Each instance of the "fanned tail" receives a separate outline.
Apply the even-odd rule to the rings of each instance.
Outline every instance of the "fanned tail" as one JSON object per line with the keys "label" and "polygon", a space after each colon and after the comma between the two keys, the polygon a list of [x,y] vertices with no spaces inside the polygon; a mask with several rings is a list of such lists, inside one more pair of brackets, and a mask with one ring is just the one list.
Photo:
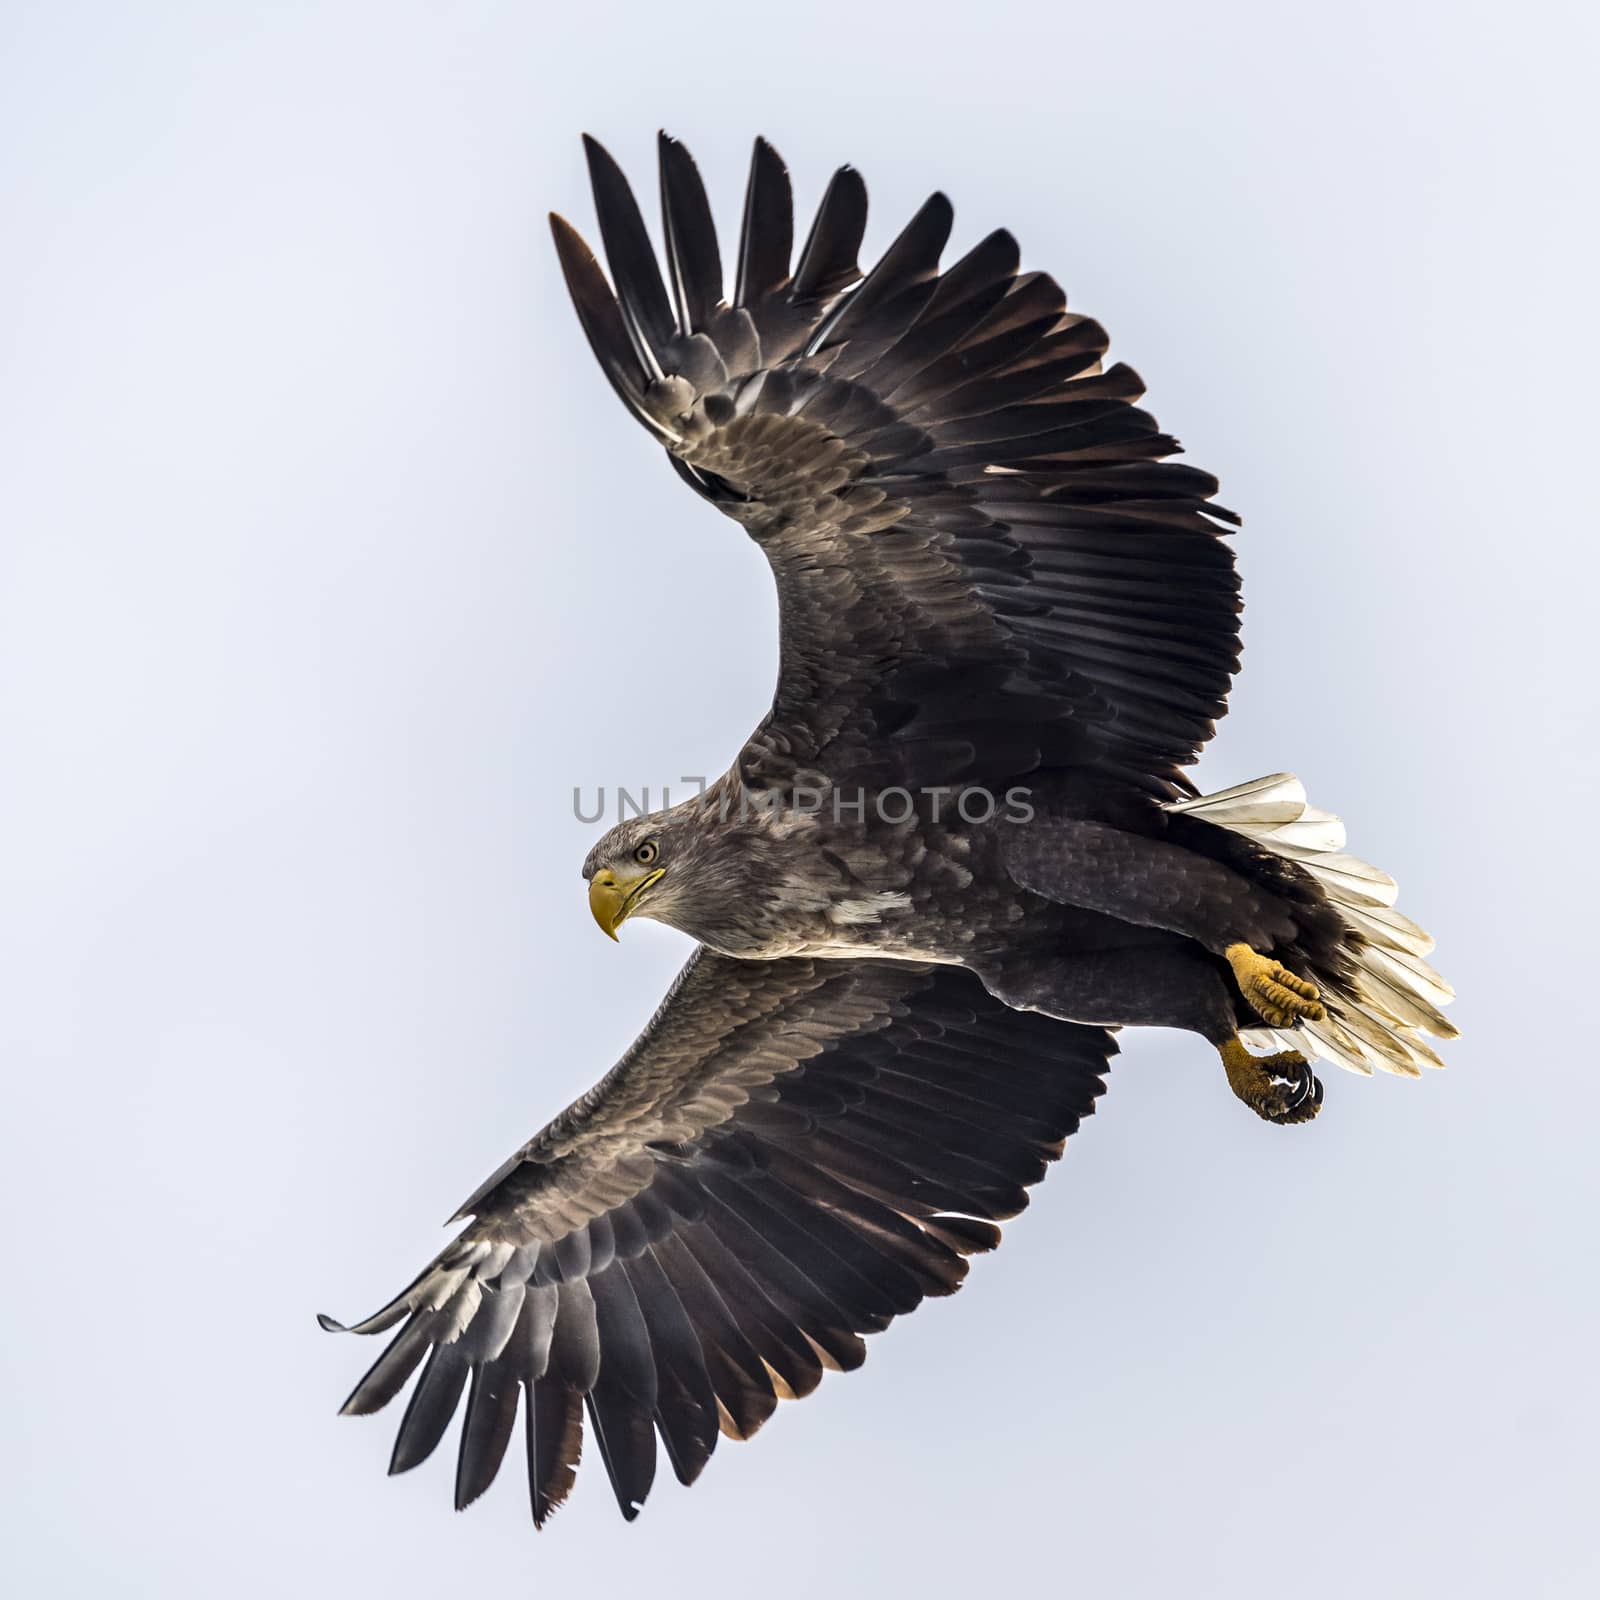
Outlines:
{"label": "fanned tail", "polygon": [[1439,1010],[1455,996],[1452,988],[1424,959],[1435,943],[1425,931],[1393,908],[1398,891],[1394,878],[1344,851],[1345,829],[1339,818],[1308,803],[1303,785],[1293,775],[1280,773],[1170,805],[1168,809],[1222,827],[1299,866],[1315,880],[1348,933],[1340,948],[1349,965],[1345,976],[1324,987],[1325,1019],[1289,1031],[1260,1028],[1248,1030],[1243,1037],[1257,1047],[1306,1051],[1366,1076],[1375,1068],[1404,1076],[1420,1076],[1422,1067],[1444,1064],[1422,1035],[1451,1039],[1459,1032]]}

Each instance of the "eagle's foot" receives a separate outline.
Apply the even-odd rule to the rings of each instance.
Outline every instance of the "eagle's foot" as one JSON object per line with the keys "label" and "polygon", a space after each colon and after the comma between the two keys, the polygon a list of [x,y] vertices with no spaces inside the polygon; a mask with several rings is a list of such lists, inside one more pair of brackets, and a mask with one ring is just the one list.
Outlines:
{"label": "eagle's foot", "polygon": [[1240,989],[1254,1010],[1272,1027],[1287,1028],[1301,1020],[1320,1021],[1326,1014],[1316,985],[1291,973],[1280,963],[1253,950],[1245,943],[1235,943],[1224,951]]}
{"label": "eagle's foot", "polygon": [[1319,1114],[1323,1099],[1323,1086],[1304,1057],[1295,1052],[1282,1052],[1262,1057],[1252,1056],[1238,1037],[1220,1047],[1228,1081],[1236,1096],[1265,1120],[1281,1126],[1309,1122]]}

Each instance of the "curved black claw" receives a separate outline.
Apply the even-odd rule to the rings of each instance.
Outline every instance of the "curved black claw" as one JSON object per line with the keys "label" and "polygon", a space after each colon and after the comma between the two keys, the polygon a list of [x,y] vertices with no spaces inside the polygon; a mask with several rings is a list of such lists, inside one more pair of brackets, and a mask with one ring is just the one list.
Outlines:
{"label": "curved black claw", "polygon": [[1277,1125],[1294,1125],[1310,1121],[1318,1115],[1323,1101],[1323,1087],[1306,1058],[1291,1050],[1262,1057],[1252,1056],[1237,1038],[1221,1048],[1221,1052],[1232,1091],[1261,1118]]}
{"label": "curved black claw", "polygon": [[1268,1120],[1278,1125],[1295,1125],[1313,1120],[1320,1112],[1324,1094],[1323,1086],[1307,1060],[1293,1053],[1286,1052],[1279,1055],[1263,1059],[1273,1088],[1281,1098],[1281,1109],[1260,1113]]}

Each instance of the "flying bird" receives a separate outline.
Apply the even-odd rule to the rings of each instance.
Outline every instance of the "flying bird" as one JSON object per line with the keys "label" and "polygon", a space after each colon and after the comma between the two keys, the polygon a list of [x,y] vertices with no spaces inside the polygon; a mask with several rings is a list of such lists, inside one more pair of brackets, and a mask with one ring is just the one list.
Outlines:
{"label": "flying bird", "polygon": [[698,946],[643,1034],[602,1081],[515,1153],[458,1211],[468,1225],[396,1299],[352,1330],[394,1335],[343,1409],[365,1415],[393,1401],[420,1368],[391,1458],[398,1473],[431,1455],[465,1396],[454,1495],[462,1508],[495,1478],[522,1412],[533,1520],[541,1525],[572,1489],[587,1428],[624,1515],[633,1518],[653,1484],[659,1446],[684,1484],[699,1476],[721,1435],[748,1438],[786,1400],[863,1361],[864,1336],[959,1284],[1095,1104],[1124,1025],[1186,1028],[1210,1044],[1235,1095],[1273,1124],[1309,1122],[1324,1098],[1312,1061],[1411,1076],[1441,1061],[1424,1036],[1452,1037],[1428,935],[1396,910],[1393,879],[1343,852],[1343,828],[1284,773],[1203,797],[1185,775],[1222,714],[1239,655],[1239,586],[1215,479],[1178,462],[1128,366],[1104,364],[1108,338],[999,230],[944,267],[953,209],[936,193],[864,276],[858,265],[867,191],[853,168],[836,172],[797,254],[788,172],[764,140],[755,145],[730,283],[701,179],[684,147],[662,136],[660,258],[620,169],[592,139],[586,149],[609,278],[568,222],[550,219],[579,321],[612,388],[687,485],[744,529],[768,557],[780,601],[780,673],[773,706],[720,780],[690,801],[610,830],[583,864],[591,912],[605,933],[647,916],[686,932]]}

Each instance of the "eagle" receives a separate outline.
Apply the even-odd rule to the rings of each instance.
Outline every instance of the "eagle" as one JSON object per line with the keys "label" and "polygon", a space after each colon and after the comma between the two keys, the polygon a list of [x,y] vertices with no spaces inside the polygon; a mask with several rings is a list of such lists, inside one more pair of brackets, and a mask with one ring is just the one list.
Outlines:
{"label": "eagle", "polygon": [[454,1502],[464,1508],[494,1480],[522,1413],[532,1517],[541,1526],[572,1491],[587,1430],[625,1518],[637,1515],[664,1455],[680,1482],[695,1481],[723,1435],[742,1440],[831,1371],[861,1366],[867,1336],[960,1283],[1096,1105],[1123,1026],[1188,1029],[1213,1048],[1232,1093],[1268,1123],[1308,1123],[1324,1103],[1313,1061],[1411,1076],[1441,1060],[1424,1036],[1453,1037],[1427,933],[1396,910],[1394,879],[1344,852],[1343,827],[1285,773],[1203,796],[1185,774],[1221,717],[1239,658],[1239,581],[1215,478],[1179,462],[1127,365],[1106,365],[1107,335],[998,230],[944,266],[953,208],[934,193],[867,273],[858,266],[868,199],[855,169],[835,172],[796,254],[790,177],[773,147],[756,140],[730,284],[703,184],[685,147],[661,136],[659,257],[622,171],[598,142],[585,143],[607,274],[571,225],[553,215],[554,244],[583,330],[611,387],[685,483],[751,537],[769,560],[780,607],[780,668],[773,706],[718,780],[687,801],[609,830],[583,862],[590,912],[609,937],[631,918],[651,917],[689,935],[696,948],[640,1038],[606,1076],[521,1148],[459,1208],[463,1230],[394,1300],[347,1332],[393,1335],[342,1410],[375,1413],[416,1378],[390,1464],[407,1471],[432,1454],[461,1410]]}

